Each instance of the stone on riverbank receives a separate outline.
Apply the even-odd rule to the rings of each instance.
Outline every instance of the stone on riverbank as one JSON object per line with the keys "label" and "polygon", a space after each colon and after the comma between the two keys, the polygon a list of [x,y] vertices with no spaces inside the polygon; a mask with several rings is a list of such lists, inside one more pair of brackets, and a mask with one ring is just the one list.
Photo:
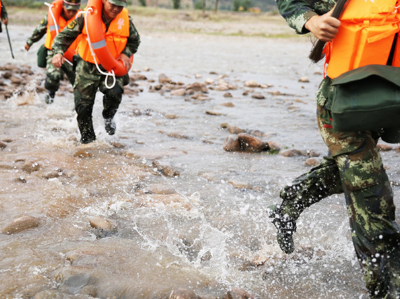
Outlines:
{"label": "stone on riverbank", "polygon": [[2,229],[2,233],[10,235],[11,234],[16,234],[22,231],[32,228],[38,227],[41,221],[37,218],[32,216],[24,216],[14,220],[14,221],[6,226]]}

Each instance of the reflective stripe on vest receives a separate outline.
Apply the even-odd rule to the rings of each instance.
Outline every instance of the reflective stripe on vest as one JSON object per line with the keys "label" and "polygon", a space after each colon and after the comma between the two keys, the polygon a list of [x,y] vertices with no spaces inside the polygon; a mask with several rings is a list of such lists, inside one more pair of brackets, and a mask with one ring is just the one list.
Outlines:
{"label": "reflective stripe on vest", "polygon": [[[94,50],[107,46],[113,57],[116,58],[120,55],[125,48],[129,34],[129,12],[125,7],[111,22],[106,33],[106,25],[102,21],[102,27],[105,39],[97,42],[92,42],[92,46]],[[87,36],[86,23],[82,31],[82,38],[80,43],[78,47],[78,52],[80,57],[84,60],[91,63],[95,63],[89,47],[87,39]],[[98,57],[96,59],[99,64]]]}
{"label": "reflective stripe on vest", "polygon": [[[400,31],[400,16],[395,7],[399,5],[400,0],[351,0],[345,8],[344,12],[340,19],[341,25],[338,32],[333,41],[327,44],[325,49],[327,69],[327,75],[333,79],[350,70],[371,64],[375,64],[386,65],[394,39],[395,34]],[[396,66],[400,66],[400,62],[399,47],[396,47],[394,59],[392,65]]]}
{"label": "reflective stripe on vest", "polygon": [[57,25],[55,25],[51,26],[47,25],[47,34],[46,38],[45,45],[46,48],[51,50],[52,48],[53,42],[52,33],[54,33],[53,35],[55,38],[55,32],[57,28],[59,33],[60,32],[70,23],[76,19],[73,17],[67,21],[60,15],[57,16],[54,16],[56,21],[57,21]]}

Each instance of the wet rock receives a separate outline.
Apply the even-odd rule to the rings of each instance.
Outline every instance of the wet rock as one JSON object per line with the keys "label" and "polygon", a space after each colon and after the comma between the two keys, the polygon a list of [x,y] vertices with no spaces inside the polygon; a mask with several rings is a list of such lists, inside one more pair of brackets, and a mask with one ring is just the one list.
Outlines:
{"label": "wet rock", "polygon": [[310,151],[308,151],[307,154],[309,157],[318,157],[321,155],[319,154],[313,150]]}
{"label": "wet rock", "polygon": [[135,74],[130,75],[130,80],[134,81],[147,80],[147,77],[145,75],[137,73],[133,73]]}
{"label": "wet rock", "polygon": [[301,82],[306,83],[310,82],[309,78],[306,76],[302,76],[304,77],[299,78],[298,82]]}
{"label": "wet rock", "polygon": [[294,149],[290,149],[290,150],[285,151],[281,153],[282,156],[287,157],[302,156],[306,156],[308,155],[306,151],[298,150]]}
{"label": "wet rock", "polygon": [[231,135],[227,137],[226,138],[224,142],[223,149],[226,151],[240,151],[241,149],[241,147],[238,139],[236,135]]}
{"label": "wet rock", "polygon": [[39,219],[32,216],[24,216],[14,220],[14,221],[3,228],[2,231],[3,234],[15,234],[25,230],[33,228],[38,227],[40,223]]}
{"label": "wet rock", "polygon": [[[379,151],[389,151],[393,150],[393,147],[389,145],[383,144],[377,144],[377,147]],[[0,147],[1,149],[1,144]]]}
{"label": "wet rock", "polygon": [[228,183],[232,185],[234,188],[239,189],[252,189],[252,185],[248,183],[239,181],[231,180],[229,180]]}
{"label": "wet rock", "polygon": [[205,84],[209,85],[214,83],[214,80],[210,78],[208,78],[205,80]]}
{"label": "wet rock", "polygon": [[7,144],[3,142],[0,141],[0,150],[2,150],[7,147]]}
{"label": "wet rock", "polygon": [[260,139],[248,134],[242,133],[238,134],[238,139],[242,150],[250,152],[260,152],[268,149],[268,144]]}
{"label": "wet rock", "polygon": [[154,185],[150,185],[146,188],[145,188],[144,192],[150,194],[175,194],[176,192],[174,188],[172,187],[160,184],[152,184]]}
{"label": "wet rock", "polygon": [[73,155],[74,157],[85,158],[89,158],[94,157],[94,154],[91,152],[85,149],[78,149]]}
{"label": "wet rock", "polygon": [[172,96],[184,96],[186,94],[186,90],[184,89],[175,89],[177,90],[173,90],[171,93]]}
{"label": "wet rock", "polygon": [[164,74],[160,74],[158,80],[159,78],[159,83],[163,84],[170,83],[171,81],[171,79],[167,76]]}
{"label": "wet rock", "polygon": [[230,107],[235,107],[235,106],[232,102],[229,102],[221,104],[221,106]]}
{"label": "wet rock", "polygon": [[22,170],[30,174],[31,173],[40,170],[41,166],[39,163],[31,161],[28,162],[27,162],[22,166]]}
{"label": "wet rock", "polygon": [[317,159],[313,158],[309,158],[305,161],[305,165],[314,167],[318,165],[319,165],[319,161]]}
{"label": "wet rock", "polygon": [[215,90],[220,91],[225,91],[229,90],[229,86],[226,84],[219,84]]}
{"label": "wet rock", "polygon": [[166,117],[164,118],[173,119],[177,118],[176,114],[165,114],[164,116]]}
{"label": "wet rock", "polygon": [[253,80],[248,80],[250,81],[246,81],[244,84],[245,87],[254,88],[259,87],[260,85],[259,83]]}
{"label": "wet rock", "polygon": [[236,126],[230,125],[229,124],[227,128],[228,130],[231,134],[236,134],[245,133],[245,130],[240,128]]}
{"label": "wet rock", "polygon": [[121,149],[126,147],[127,146],[119,142],[114,141],[109,143],[115,148]]}
{"label": "wet rock", "polygon": [[177,132],[172,132],[166,135],[169,137],[181,139],[192,139],[191,137]]}
{"label": "wet rock", "polygon": [[265,133],[259,130],[249,130],[247,133],[254,136],[259,137],[264,137],[265,135]]}
{"label": "wet rock", "polygon": [[231,93],[230,92],[226,92],[223,96],[223,97],[228,98],[232,98],[233,97]]}
{"label": "wet rock", "polygon": [[89,221],[91,227],[95,229],[95,233],[97,238],[103,238],[113,234],[117,232],[117,228],[115,224],[109,220],[102,217],[92,217]]}
{"label": "wet rock", "polygon": [[207,109],[206,114],[210,115],[219,116],[223,115],[224,114],[219,112],[208,110]]}
{"label": "wet rock", "polygon": [[273,141],[268,141],[268,147],[272,150],[278,152],[281,150],[281,146],[277,143]]}
{"label": "wet rock", "polygon": [[244,290],[240,288],[232,288],[232,290],[227,292],[227,294],[223,296],[223,299],[253,299],[254,297]]}
{"label": "wet rock", "polygon": [[189,93],[191,91],[195,92],[199,92],[208,93],[208,89],[206,85],[202,83],[196,82],[192,84],[191,84],[186,87],[186,89]]}
{"label": "wet rock", "polygon": [[155,161],[153,161],[152,165],[162,174],[168,177],[173,177],[178,176],[180,175],[179,171],[173,169],[169,166],[165,166],[160,164],[159,162]]}
{"label": "wet rock", "polygon": [[3,73],[2,76],[4,79],[10,79],[12,77],[12,73],[9,71],[7,71]]}
{"label": "wet rock", "polygon": [[16,85],[18,85],[22,84],[23,80],[22,78],[16,76],[12,76],[11,78],[11,82]]}
{"label": "wet rock", "polygon": [[152,207],[160,205],[173,208],[180,207],[186,210],[191,210],[192,206],[188,200],[178,194],[146,194],[137,196],[136,196],[134,204],[139,207]]}
{"label": "wet rock", "polygon": [[252,98],[257,99],[261,99],[259,100],[265,99],[265,96],[259,93],[254,93],[253,95],[252,93]]}
{"label": "wet rock", "polygon": [[210,100],[210,99],[207,95],[201,94],[196,94],[191,97],[191,98],[196,100],[199,101],[203,101]]}
{"label": "wet rock", "polygon": [[23,177],[21,176],[13,180],[16,182],[19,183],[25,183],[28,181]]}
{"label": "wet rock", "polygon": [[56,169],[56,170],[48,172],[42,176],[45,178],[48,179],[57,178],[63,175],[63,170],[61,169]]}
{"label": "wet rock", "polygon": [[198,79],[202,78],[202,75],[200,74],[195,74],[195,78]]}
{"label": "wet rock", "polygon": [[185,289],[179,288],[181,289],[172,290],[168,298],[169,299],[199,299],[199,297],[191,290]]}
{"label": "wet rock", "polygon": [[0,164],[0,169],[5,169],[9,170],[14,169],[14,166],[13,166],[9,164]]}

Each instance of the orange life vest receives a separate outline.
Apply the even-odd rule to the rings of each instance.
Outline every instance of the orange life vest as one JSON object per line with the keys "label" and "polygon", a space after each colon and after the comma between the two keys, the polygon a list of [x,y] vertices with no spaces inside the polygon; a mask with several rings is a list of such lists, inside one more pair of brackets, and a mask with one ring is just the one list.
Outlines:
{"label": "orange life vest", "polygon": [[[108,49],[113,57],[116,58],[120,55],[125,48],[130,33],[129,30],[129,12],[125,7],[111,22],[107,31],[106,30],[106,25],[102,21],[102,30],[104,34],[106,44]],[[95,63],[94,59],[91,53],[87,39],[87,34],[86,23],[82,31],[82,38],[78,46],[78,52],[81,58],[86,61],[91,63]],[[95,44],[91,44],[94,48],[98,45]],[[100,58],[96,57],[97,62],[99,63],[99,59]]]}
{"label": "orange life vest", "polygon": [[[334,39],[326,45],[325,50],[326,58],[325,63],[328,65],[326,71],[328,76],[333,79],[350,70],[372,64],[386,65],[388,60],[394,39],[396,33],[400,31],[400,6],[400,0],[350,0],[341,17],[340,18],[341,24],[338,32]],[[400,38],[398,38],[396,46],[392,66],[400,66]]]}
{"label": "orange life vest", "polygon": [[0,15],[1,17],[2,4],[1,0],[0,3]]}
{"label": "orange life vest", "polygon": [[[76,18],[72,18],[67,21],[61,16],[63,9],[63,0],[57,0],[52,3],[52,7],[49,9],[52,11],[52,15],[49,10],[48,16],[47,33],[45,44],[45,47],[50,50],[52,49],[53,41],[57,33],[57,29],[59,33],[70,23]],[[80,39],[79,36],[71,45],[68,50],[72,50],[76,54],[76,49]],[[54,20],[52,19],[54,15]]]}

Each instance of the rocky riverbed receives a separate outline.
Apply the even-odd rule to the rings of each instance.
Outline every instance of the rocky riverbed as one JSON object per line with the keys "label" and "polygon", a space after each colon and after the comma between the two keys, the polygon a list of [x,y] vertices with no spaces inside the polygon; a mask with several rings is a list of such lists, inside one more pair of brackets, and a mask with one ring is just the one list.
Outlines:
{"label": "rocky riverbed", "polygon": [[[80,144],[73,106],[72,87],[64,80],[52,106],[43,101],[45,71],[36,66],[35,44],[28,54],[23,49],[24,42],[33,30],[33,25],[9,25],[16,59],[11,59],[4,34],[0,35],[1,42],[0,81],[0,108],[2,112],[0,123],[0,255],[0,298],[281,298],[367,298],[362,278],[350,238],[343,196],[333,196],[310,208],[299,221],[295,240],[297,248],[293,255],[284,255],[275,242],[275,230],[266,215],[266,206],[279,202],[279,190],[284,185],[319,162],[326,151],[315,122],[315,93],[322,76],[322,65],[311,65],[306,57],[311,45],[306,39],[290,38],[282,39],[165,32],[142,28],[137,24],[142,40],[116,120],[118,132],[113,137],[106,134],[101,116],[102,104],[99,92],[93,114],[97,141],[87,145]],[[382,155],[397,196],[399,181],[398,165],[400,156],[397,146],[381,143]]]}

